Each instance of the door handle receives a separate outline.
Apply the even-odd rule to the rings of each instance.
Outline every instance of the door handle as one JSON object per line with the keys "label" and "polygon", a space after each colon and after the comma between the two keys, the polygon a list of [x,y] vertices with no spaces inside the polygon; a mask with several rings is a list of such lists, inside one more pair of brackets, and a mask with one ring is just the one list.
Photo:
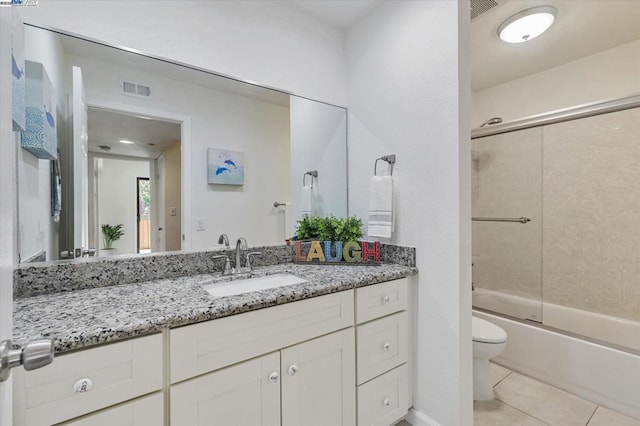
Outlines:
{"label": "door handle", "polygon": [[11,340],[5,340],[0,343],[0,382],[6,381],[9,377],[12,368],[23,365],[24,369],[28,371],[43,367],[51,363],[54,358],[54,350],[53,339],[49,338],[43,338],[30,341],[21,348],[15,349]]}

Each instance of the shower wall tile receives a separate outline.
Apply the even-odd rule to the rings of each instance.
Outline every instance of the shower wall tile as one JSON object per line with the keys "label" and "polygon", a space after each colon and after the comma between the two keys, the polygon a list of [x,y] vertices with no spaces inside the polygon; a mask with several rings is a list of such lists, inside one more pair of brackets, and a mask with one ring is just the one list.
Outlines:
{"label": "shower wall tile", "polygon": [[541,193],[542,129],[536,128],[472,140],[472,216],[480,217],[516,218],[526,216],[532,220],[527,224],[503,222],[473,222],[473,280],[476,287],[504,292],[534,300],[541,300]]}
{"label": "shower wall tile", "polygon": [[640,109],[633,109],[544,127],[543,220],[543,277],[545,302],[640,321]]}

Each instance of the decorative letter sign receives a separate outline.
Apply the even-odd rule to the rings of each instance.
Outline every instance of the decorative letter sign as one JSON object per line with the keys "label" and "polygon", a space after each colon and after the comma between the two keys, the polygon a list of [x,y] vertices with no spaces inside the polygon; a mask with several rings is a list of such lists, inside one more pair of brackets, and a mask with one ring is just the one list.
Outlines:
{"label": "decorative letter sign", "polygon": [[380,262],[380,242],[358,242],[354,241],[344,242],[340,241],[336,242],[326,241],[322,242],[318,241],[313,241],[304,243],[300,241],[295,241],[295,263],[302,263],[327,264],[341,264],[378,265]]}

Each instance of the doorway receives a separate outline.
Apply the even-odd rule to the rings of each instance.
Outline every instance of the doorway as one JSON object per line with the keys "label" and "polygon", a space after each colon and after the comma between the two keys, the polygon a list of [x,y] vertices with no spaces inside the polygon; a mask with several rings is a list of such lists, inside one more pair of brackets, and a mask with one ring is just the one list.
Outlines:
{"label": "doorway", "polygon": [[137,211],[137,253],[151,253],[151,190],[150,179],[147,177],[136,177]]}
{"label": "doorway", "polygon": [[89,107],[88,115],[89,131],[89,153],[94,170],[90,171],[95,180],[94,192],[89,198],[92,204],[89,224],[93,242],[98,249],[102,243],[101,227],[107,220],[110,225],[124,224],[125,235],[114,246],[119,248],[111,254],[148,253],[169,250],[180,250],[182,241],[181,204],[182,168],[181,160],[182,140],[182,124],[126,111],[109,108]]}

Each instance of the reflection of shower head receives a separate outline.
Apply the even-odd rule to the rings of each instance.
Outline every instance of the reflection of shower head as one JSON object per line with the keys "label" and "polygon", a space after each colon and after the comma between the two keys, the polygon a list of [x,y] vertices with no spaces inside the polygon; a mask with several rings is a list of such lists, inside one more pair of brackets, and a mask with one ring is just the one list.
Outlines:
{"label": "reflection of shower head", "polygon": [[502,123],[502,118],[498,117],[494,117],[489,119],[480,125],[479,128],[481,128],[487,125],[491,125],[498,124]]}

